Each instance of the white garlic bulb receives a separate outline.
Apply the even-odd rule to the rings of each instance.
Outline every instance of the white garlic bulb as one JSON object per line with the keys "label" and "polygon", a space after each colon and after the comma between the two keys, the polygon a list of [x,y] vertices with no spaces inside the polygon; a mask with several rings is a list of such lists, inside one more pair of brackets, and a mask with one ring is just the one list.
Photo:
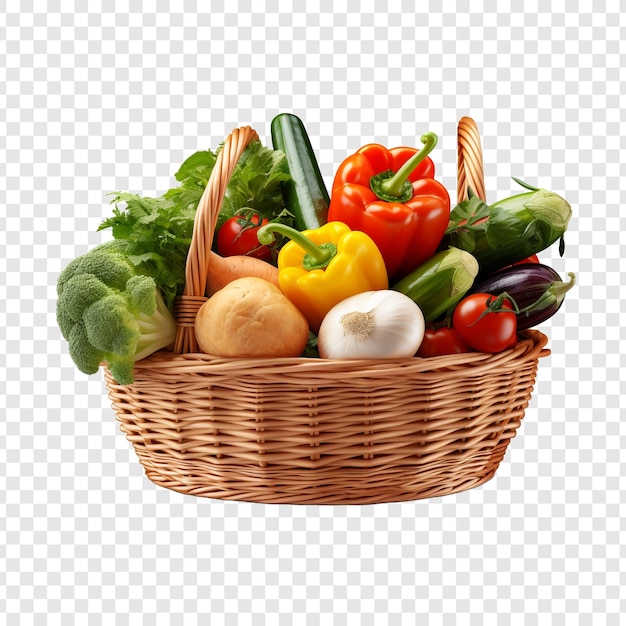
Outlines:
{"label": "white garlic bulb", "polygon": [[415,355],[423,339],[425,327],[424,317],[418,305],[406,295],[392,290],[367,291],[350,297],[335,305],[327,314],[321,324],[318,335],[318,349],[321,358],[334,359],[376,359],[410,357]]}

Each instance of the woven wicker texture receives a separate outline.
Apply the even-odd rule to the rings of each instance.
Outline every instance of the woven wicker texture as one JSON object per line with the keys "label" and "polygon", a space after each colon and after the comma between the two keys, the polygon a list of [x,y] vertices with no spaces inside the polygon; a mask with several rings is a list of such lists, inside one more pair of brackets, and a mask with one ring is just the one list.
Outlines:
{"label": "woven wicker texture", "polygon": [[178,330],[174,348],[175,354],[199,352],[194,330],[194,322],[197,311],[212,291],[208,283],[207,270],[209,265],[215,227],[229,180],[242,153],[250,142],[258,139],[258,134],[250,127],[243,127],[234,130],[225,142],[217,157],[212,173],[198,205],[194,225],[194,229],[186,266],[185,285],[183,296],[178,299],[176,311]]}
{"label": "woven wicker texture", "polygon": [[484,179],[484,169],[479,132],[475,121],[469,117],[462,117],[458,124],[458,139],[457,162],[458,173],[457,178],[457,197],[459,202],[467,198],[469,187],[482,200],[486,201],[486,195]]}
{"label": "woven wicker texture", "polygon": [[109,394],[123,431],[132,443],[151,481],[183,493],[216,498],[289,503],[369,503],[407,500],[449,494],[482,484],[493,476],[524,415],[535,378],[538,358],[544,355],[545,336],[531,330],[515,349],[496,355],[477,354],[375,363],[371,361],[327,362],[310,359],[221,360],[204,355],[170,355],[160,352],[138,363],[133,386],[118,386],[106,371]]}
{"label": "woven wicker texture", "polygon": [[[525,331],[516,347],[495,355],[475,353],[425,359],[329,361],[318,359],[222,359],[198,353],[192,326],[195,313],[210,291],[205,280],[214,226],[228,180],[245,146],[258,135],[247,126],[228,136],[200,204],[187,267],[187,288],[177,307],[179,327],[175,353],[161,351],[137,363],[133,385],[119,386],[105,369],[108,393],[122,429],[133,446],[150,480],[161,486],[194,496],[271,503],[312,504],[363,504],[410,500],[445,495],[476,487],[492,478],[523,418],[532,393],[539,359],[548,354],[545,335],[537,331]],[[474,149],[459,160],[459,179],[465,166],[483,176],[480,143],[473,142]]]}

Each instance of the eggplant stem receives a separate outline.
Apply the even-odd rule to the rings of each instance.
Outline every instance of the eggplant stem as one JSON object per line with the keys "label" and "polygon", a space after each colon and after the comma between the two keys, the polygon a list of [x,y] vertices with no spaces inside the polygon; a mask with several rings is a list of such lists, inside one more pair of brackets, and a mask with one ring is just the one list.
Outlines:
{"label": "eggplant stem", "polygon": [[533,303],[521,309],[518,314],[524,314],[528,317],[532,313],[538,310],[542,310],[552,305],[561,303],[566,293],[576,284],[576,277],[574,273],[568,272],[570,279],[567,283],[560,281],[554,281],[548,289]]}

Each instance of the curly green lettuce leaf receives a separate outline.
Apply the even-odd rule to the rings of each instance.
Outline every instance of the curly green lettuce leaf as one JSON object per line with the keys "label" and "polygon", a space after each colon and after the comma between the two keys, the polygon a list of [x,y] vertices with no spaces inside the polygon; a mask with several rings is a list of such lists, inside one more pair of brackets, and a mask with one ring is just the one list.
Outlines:
{"label": "curly green lettuce leaf", "polygon": [[[185,266],[192,235],[196,210],[215,165],[221,146],[216,151],[206,150],[196,152],[187,158],[176,172],[175,177],[179,184],[158,197],[147,197],[119,191],[111,194],[114,207],[112,215],[101,223],[98,230],[111,229],[113,237],[126,243],[125,255],[142,271],[154,278],[169,309],[173,311],[174,299],[183,292],[185,280]],[[216,233],[223,223],[242,207],[250,207],[269,219],[288,222],[280,184],[290,179],[286,169],[284,153],[265,147],[258,140],[250,143],[243,152],[229,182],[216,227]]]}
{"label": "curly green lettuce leaf", "polygon": [[[185,264],[193,230],[195,208],[177,205],[162,197],[152,198],[124,192],[115,192],[111,202],[115,204],[112,216],[102,222],[97,230],[111,228],[114,239],[126,241],[125,253],[129,260],[142,271],[153,277],[161,292],[167,307],[173,312],[174,298],[181,293],[185,282]],[[125,207],[119,207],[120,203],[124,203]]]}

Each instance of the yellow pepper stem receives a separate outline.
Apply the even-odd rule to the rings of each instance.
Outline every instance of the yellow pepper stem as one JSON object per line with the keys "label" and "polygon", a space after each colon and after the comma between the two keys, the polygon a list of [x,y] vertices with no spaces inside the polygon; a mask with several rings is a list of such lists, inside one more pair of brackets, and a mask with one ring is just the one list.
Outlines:
{"label": "yellow pepper stem", "polygon": [[337,248],[335,244],[331,242],[326,242],[318,245],[299,231],[286,225],[278,223],[268,223],[257,231],[257,237],[259,242],[263,245],[269,245],[275,241],[274,233],[286,236],[303,249],[305,253],[302,264],[304,268],[309,271],[316,269],[322,269],[327,266],[337,253]]}

